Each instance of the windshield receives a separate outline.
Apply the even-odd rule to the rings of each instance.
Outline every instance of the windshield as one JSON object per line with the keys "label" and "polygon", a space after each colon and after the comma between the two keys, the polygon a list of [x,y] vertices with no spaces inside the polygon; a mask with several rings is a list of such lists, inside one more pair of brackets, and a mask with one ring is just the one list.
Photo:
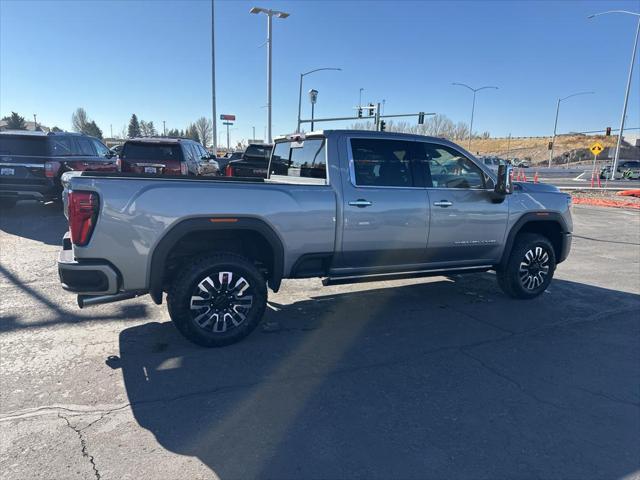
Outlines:
{"label": "windshield", "polygon": [[121,155],[123,159],[150,161],[180,161],[182,160],[180,144],[166,144],[127,142],[123,147]]}

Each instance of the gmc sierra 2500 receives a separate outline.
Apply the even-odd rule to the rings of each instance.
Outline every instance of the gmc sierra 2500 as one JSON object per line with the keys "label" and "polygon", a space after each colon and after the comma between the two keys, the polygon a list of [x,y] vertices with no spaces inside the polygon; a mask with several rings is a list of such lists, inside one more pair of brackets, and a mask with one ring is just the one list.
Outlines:
{"label": "gmc sierra 2500", "polygon": [[70,232],[64,237],[58,265],[62,287],[77,294],[80,307],[130,298],[147,293],[160,305],[166,292],[169,313],[178,330],[194,343],[206,346],[228,345],[248,335],[260,321],[267,303],[267,286],[277,292],[283,278],[325,277],[325,284],[348,283],[385,279],[495,270],[500,287],[511,297],[527,299],[540,295],[550,283],[557,264],[566,259],[571,245],[571,197],[546,184],[511,183],[510,165],[501,165],[497,175],[459,146],[443,139],[384,132],[328,130],[276,139],[270,162],[280,166],[267,179],[179,178],[137,175],[84,173],[66,180]]}

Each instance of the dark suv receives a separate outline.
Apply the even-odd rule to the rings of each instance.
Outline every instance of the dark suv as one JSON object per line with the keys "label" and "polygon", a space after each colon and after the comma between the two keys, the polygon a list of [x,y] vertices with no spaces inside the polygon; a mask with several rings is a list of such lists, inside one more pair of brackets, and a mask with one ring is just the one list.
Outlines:
{"label": "dark suv", "polygon": [[121,150],[118,161],[120,168],[122,172],[155,174],[160,175],[218,175],[219,167],[214,157],[198,142],[189,139],[153,137],[155,138],[137,138],[126,141]]}
{"label": "dark suv", "polygon": [[14,206],[17,200],[28,199],[37,200],[45,202],[59,199],[62,189],[60,178],[64,172],[75,170],[80,171],[118,171],[115,158],[108,148],[96,138],[81,134],[64,132],[50,133],[17,130],[0,132],[0,200],[5,208]]}

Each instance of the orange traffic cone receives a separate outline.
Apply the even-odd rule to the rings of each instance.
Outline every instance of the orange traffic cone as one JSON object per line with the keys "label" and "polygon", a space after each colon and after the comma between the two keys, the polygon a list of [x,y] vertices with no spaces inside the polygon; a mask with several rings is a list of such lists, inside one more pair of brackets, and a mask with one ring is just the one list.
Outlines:
{"label": "orange traffic cone", "polygon": [[595,173],[596,172],[592,171],[591,182],[591,188],[595,187],[594,186],[595,177]]}
{"label": "orange traffic cone", "polygon": [[528,181],[526,175],[525,171],[523,169],[523,181],[526,182]]}
{"label": "orange traffic cone", "polygon": [[536,170],[534,177],[534,183],[538,183],[539,179],[538,173]]}

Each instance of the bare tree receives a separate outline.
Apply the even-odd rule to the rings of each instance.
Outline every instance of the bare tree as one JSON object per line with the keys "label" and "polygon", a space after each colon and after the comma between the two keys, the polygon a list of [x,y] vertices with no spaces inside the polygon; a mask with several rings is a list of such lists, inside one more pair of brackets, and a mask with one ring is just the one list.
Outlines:
{"label": "bare tree", "polygon": [[469,133],[469,129],[468,125],[464,122],[459,122],[454,126],[453,133],[453,139],[458,140],[462,140],[468,137]]}
{"label": "bare tree", "polygon": [[210,145],[212,138],[212,132],[213,130],[211,121],[204,117],[200,117],[195,123],[195,128],[197,132],[200,142],[206,148]]}
{"label": "bare tree", "polygon": [[84,109],[80,107],[76,109],[76,110],[72,115],[72,127],[74,131],[79,132],[83,132],[86,130],[89,123],[88,115]]}

